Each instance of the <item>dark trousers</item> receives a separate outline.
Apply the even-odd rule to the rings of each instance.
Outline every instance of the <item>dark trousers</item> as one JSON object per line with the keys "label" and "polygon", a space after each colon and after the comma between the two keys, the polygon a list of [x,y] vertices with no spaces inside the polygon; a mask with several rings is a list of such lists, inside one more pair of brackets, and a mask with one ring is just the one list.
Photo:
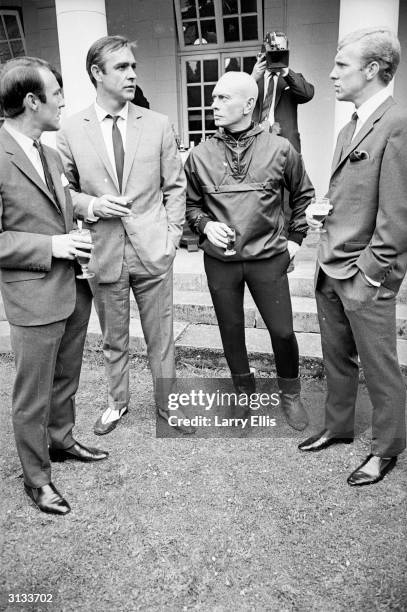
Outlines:
{"label": "dark trousers", "polygon": [[406,442],[405,406],[406,394],[405,385],[398,362],[396,338],[395,293],[383,287],[369,287],[360,273],[349,279],[338,280],[329,277],[320,271],[317,286],[316,295],[323,353],[328,389],[326,404],[326,426],[330,431],[343,436],[353,436],[356,398],[358,386],[358,354],[363,367],[369,395],[373,406],[372,425],[372,454],[385,457],[395,456],[404,450]]}
{"label": "dark trousers", "polygon": [[226,359],[232,374],[244,374],[249,372],[249,364],[245,340],[244,307],[243,308],[245,284],[247,285],[257,307],[270,334],[278,376],[286,378],[296,378],[298,374],[299,355],[297,342],[293,329],[292,309],[286,271],[289,263],[289,255],[287,251],[270,259],[239,262],[225,262],[211,257],[205,254],[204,261],[210,291],[218,322]]}
{"label": "dark trousers", "polygon": [[28,485],[36,488],[51,482],[51,470],[48,447],[63,449],[73,445],[72,429],[75,421],[75,395],[78,387],[84,346],[91,305],[91,293],[87,282],[82,280],[77,282],[77,297],[75,310],[68,319],[45,325],[31,326],[10,326],[11,342],[15,356],[16,374],[13,392],[13,425],[17,449],[23,469],[24,482]]}

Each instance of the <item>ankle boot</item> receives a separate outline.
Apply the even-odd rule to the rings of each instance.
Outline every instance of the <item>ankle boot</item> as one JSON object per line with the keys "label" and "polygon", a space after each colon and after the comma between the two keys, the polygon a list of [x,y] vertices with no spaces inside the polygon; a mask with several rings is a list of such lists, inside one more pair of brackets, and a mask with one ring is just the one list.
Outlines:
{"label": "ankle boot", "polygon": [[308,417],[300,397],[301,385],[299,378],[284,378],[278,377],[278,384],[281,402],[281,409],[289,425],[296,430],[302,431],[308,424]]}
{"label": "ankle boot", "polygon": [[[241,411],[246,414],[250,412],[250,407],[249,398],[252,393],[255,393],[255,380],[254,373],[251,372],[246,374],[232,374],[233,385],[238,396],[238,402],[236,408],[240,408]],[[242,406],[240,403],[241,400]]]}

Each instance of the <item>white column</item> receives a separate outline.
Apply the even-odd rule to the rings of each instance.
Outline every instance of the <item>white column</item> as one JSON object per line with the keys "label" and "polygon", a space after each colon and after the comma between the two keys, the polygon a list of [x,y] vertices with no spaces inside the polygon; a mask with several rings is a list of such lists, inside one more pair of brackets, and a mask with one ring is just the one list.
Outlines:
{"label": "white column", "polygon": [[[399,0],[340,0],[340,6],[339,29],[339,40],[352,31],[362,28],[373,26],[385,26],[397,33],[398,29],[399,9]],[[335,140],[340,129],[349,121],[354,108],[353,104],[344,102],[336,102],[335,113]],[[394,78],[389,86],[389,93],[392,93],[394,85]]]}
{"label": "white column", "polygon": [[95,90],[86,71],[86,54],[92,43],[99,38],[107,35],[105,0],[55,0],[61,68],[64,85],[64,92],[66,107],[65,114],[68,116],[86,107],[95,99]]}

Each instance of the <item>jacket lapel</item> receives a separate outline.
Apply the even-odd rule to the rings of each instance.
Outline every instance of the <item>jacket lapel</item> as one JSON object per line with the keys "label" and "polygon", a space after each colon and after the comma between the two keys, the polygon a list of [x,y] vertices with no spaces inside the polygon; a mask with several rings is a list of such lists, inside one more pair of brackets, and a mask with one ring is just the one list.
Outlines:
{"label": "jacket lapel", "polygon": [[85,131],[97,154],[100,158],[113,182],[119,190],[116,174],[110,162],[103,137],[100,125],[94,106],[90,106],[84,116],[84,125]]}
{"label": "jacket lapel", "polygon": [[[385,112],[395,104],[394,100],[390,95],[366,121],[360,130],[353,139],[349,145],[345,147],[344,151],[342,153],[342,145],[339,150],[339,136],[338,141],[334,156],[334,160],[332,166],[332,170],[331,177],[335,172],[341,166],[348,157],[358,146],[374,128],[375,124],[379,121]],[[342,138],[341,143],[346,142],[347,127],[349,129],[350,124],[349,123],[341,133]]]}
{"label": "jacket lapel", "polygon": [[277,81],[277,86],[275,100],[275,104],[274,108],[276,109],[281,97],[282,91],[287,87],[287,83],[286,82],[280,75]]}
{"label": "jacket lapel", "polygon": [[53,183],[55,192],[59,206],[60,210],[63,214],[66,228],[68,229],[70,219],[67,218],[67,209],[65,192],[64,188],[62,184],[61,175],[60,171],[54,160],[49,155],[46,149],[44,149],[44,154],[46,158]]}
{"label": "jacket lapel", "polygon": [[122,192],[125,193],[126,186],[132,167],[139,143],[143,124],[143,113],[138,110],[133,104],[129,103],[126,138],[125,154],[123,175],[122,188]]}

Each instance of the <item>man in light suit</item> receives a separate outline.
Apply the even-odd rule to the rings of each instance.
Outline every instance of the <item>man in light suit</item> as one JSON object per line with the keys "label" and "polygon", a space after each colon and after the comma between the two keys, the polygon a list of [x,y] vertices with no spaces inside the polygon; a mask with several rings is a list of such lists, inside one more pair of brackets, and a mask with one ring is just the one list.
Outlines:
{"label": "man in light suit", "polygon": [[105,459],[109,453],[84,447],[71,436],[75,418],[75,394],[78,387],[84,345],[91,304],[91,295],[87,283],[81,280],[76,281],[73,261],[78,254],[89,258],[88,239],[68,234],[73,224],[72,204],[61,160],[54,150],[41,145],[39,139],[43,130],[54,131],[59,128],[60,110],[64,106],[60,77],[45,61],[35,58],[20,58],[6,63],[0,75],[0,100],[6,119],[0,131],[0,285],[6,313],[10,326],[11,342],[15,357],[16,373],[13,394],[13,424],[17,448],[23,469],[25,491],[41,511],[62,515],[70,512],[70,507],[51,482],[50,459],[92,461]]}
{"label": "man in light suit", "polygon": [[[396,70],[400,57],[400,45],[395,35],[385,28],[369,28],[349,34],[339,44],[334,68],[330,76],[334,84],[337,99],[354,102],[356,113],[340,133],[335,151],[328,195],[333,208],[325,224],[326,233],[321,235],[316,278],[316,294],[328,390],[325,409],[326,417],[325,429],[299,445],[301,451],[318,451],[338,442],[350,443],[353,439],[355,403],[358,385],[358,355],[361,362],[373,408],[371,452],[365,460],[347,479],[351,486],[369,485],[378,482],[393,468],[406,443],[405,416],[405,385],[397,360],[395,307],[397,293],[406,271],[407,261],[407,113],[397,105],[386,89]],[[310,227],[321,225],[307,212]]]}
{"label": "man in light suit", "polygon": [[92,232],[94,249],[89,268],[97,275],[91,285],[103,335],[103,344],[108,382],[108,407],[96,422],[94,432],[99,435],[111,432],[129,408],[129,322],[130,312],[129,291],[133,291],[138,307],[153,378],[156,403],[159,414],[168,420],[165,397],[175,379],[173,327],[172,278],[173,259],[181,236],[185,210],[185,178],[168,117],[128,103],[133,99],[136,83],[136,62],[129,42],[121,36],[108,36],[96,41],[87,53],[86,66],[97,95],[95,104],[69,119],[58,136],[58,145],[70,185],[75,212]]}

